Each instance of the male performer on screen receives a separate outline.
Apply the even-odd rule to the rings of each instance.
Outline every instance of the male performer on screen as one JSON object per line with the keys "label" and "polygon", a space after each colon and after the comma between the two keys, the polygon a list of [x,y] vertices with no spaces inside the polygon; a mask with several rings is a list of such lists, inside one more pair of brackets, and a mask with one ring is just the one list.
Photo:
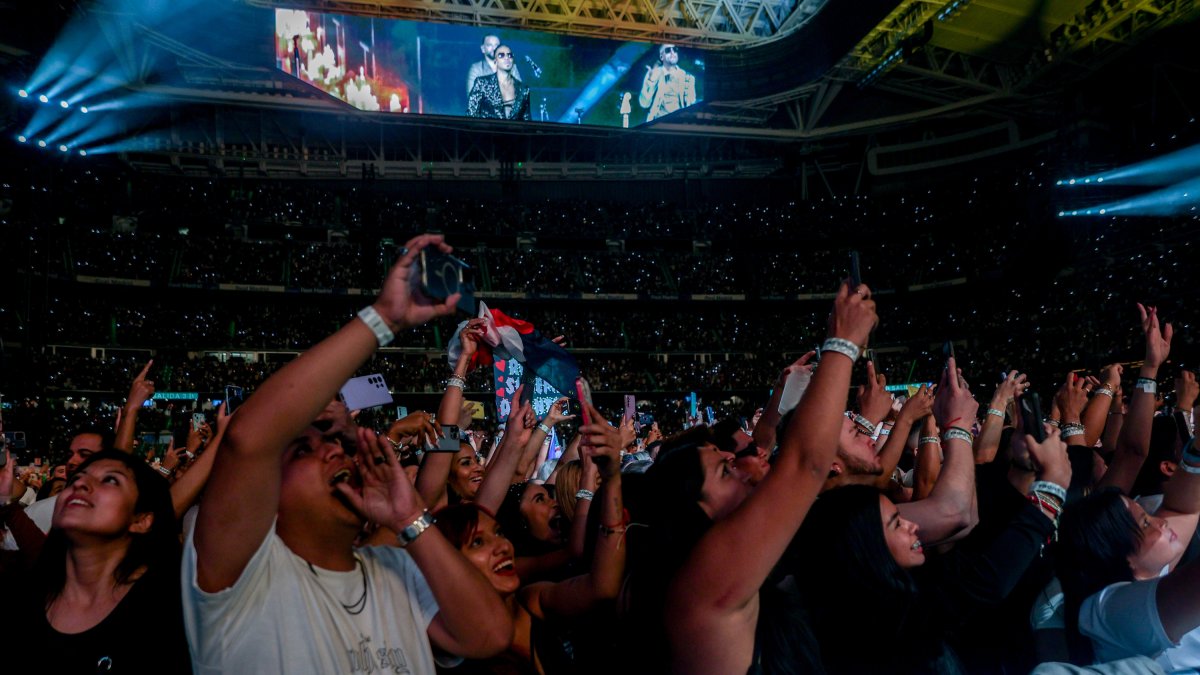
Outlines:
{"label": "male performer on screen", "polygon": [[680,109],[696,103],[695,78],[678,66],[679,54],[675,45],[666,44],[659,47],[659,62],[652,67],[648,65],[639,98],[639,106],[648,109],[646,121],[649,122]]}
{"label": "male performer on screen", "polygon": [[[497,47],[500,43],[499,37],[495,35],[485,35],[480,48],[483,58],[472,64],[469,70],[467,80],[467,92],[469,96],[477,78],[497,73],[497,66],[494,54]],[[511,73],[516,80],[522,80],[518,67],[514,62]]]}

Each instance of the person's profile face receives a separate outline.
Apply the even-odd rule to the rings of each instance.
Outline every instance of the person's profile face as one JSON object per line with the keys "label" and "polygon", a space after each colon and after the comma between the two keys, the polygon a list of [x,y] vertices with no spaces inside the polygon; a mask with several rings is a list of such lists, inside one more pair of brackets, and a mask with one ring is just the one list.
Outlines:
{"label": "person's profile face", "polygon": [[489,58],[494,58],[494,53],[500,42],[497,36],[487,36],[484,40],[481,46],[481,50],[484,55]]}

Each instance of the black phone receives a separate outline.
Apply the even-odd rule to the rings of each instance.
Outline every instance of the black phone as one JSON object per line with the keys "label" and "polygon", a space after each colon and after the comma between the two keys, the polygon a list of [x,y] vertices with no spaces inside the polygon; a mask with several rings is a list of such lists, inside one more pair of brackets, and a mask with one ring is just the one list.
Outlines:
{"label": "black phone", "polygon": [[954,358],[955,354],[953,341],[948,340],[943,343],[943,355],[944,359]]}
{"label": "black phone", "polygon": [[1046,433],[1043,423],[1043,414],[1040,397],[1036,392],[1028,392],[1019,399],[1020,410],[1022,419],[1023,432],[1031,436],[1039,443],[1045,441]]}
{"label": "black phone", "polygon": [[871,362],[875,365],[877,373],[879,369],[879,363],[877,360],[875,352],[872,348],[868,348],[865,353],[867,361]]}
{"label": "black phone", "polygon": [[850,253],[850,283],[852,293],[862,282],[859,252],[853,249]]}
{"label": "black phone", "polygon": [[465,274],[471,269],[470,265],[452,255],[429,249],[424,249],[420,252],[418,274],[421,293],[434,300],[444,300],[457,293],[462,294],[456,306],[465,313],[474,314],[476,308],[473,283]]}
{"label": "black phone", "polygon": [[230,415],[244,402],[244,391],[242,387],[228,384],[225,388],[225,395],[226,413]]}

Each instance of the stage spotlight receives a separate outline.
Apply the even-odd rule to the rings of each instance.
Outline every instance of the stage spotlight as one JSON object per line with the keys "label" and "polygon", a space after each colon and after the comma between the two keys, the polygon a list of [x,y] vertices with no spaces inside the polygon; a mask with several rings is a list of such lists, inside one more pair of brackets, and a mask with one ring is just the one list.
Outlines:
{"label": "stage spotlight", "polygon": [[1106,213],[1106,209],[1100,209],[1099,212],[1100,215],[1105,215]]}
{"label": "stage spotlight", "polygon": [[22,135],[18,135],[17,138],[18,142],[22,143],[26,143],[28,141],[27,140],[26,136]]}
{"label": "stage spotlight", "polygon": [[81,156],[87,156],[87,153],[85,149],[80,149],[77,153]]}
{"label": "stage spotlight", "polygon": [[38,96],[38,100],[42,103],[48,103],[49,101],[48,97],[45,94]]}
{"label": "stage spotlight", "polygon": [[45,140],[38,140],[37,143],[38,147],[43,148],[45,148],[47,144]]}
{"label": "stage spotlight", "polygon": [[28,91],[24,89],[21,89],[17,92],[19,97],[23,98],[27,98],[29,95]]}
{"label": "stage spotlight", "polygon": [[1068,181],[1069,185],[1074,185],[1076,182],[1076,180],[1072,178]]}
{"label": "stage spotlight", "polygon": [[1060,217],[1064,217],[1065,216],[1065,212],[1063,211],[1059,211],[1057,215]]}
{"label": "stage spotlight", "polygon": [[86,114],[89,112],[87,106],[81,106],[80,108],[80,112],[84,114]]}
{"label": "stage spotlight", "polygon": [[1104,178],[1102,177],[1098,177],[1097,180],[1098,183],[1104,181]]}
{"label": "stage spotlight", "polygon": [[59,144],[58,149],[62,152],[68,152],[68,146],[64,144]]}
{"label": "stage spotlight", "polygon": [[1060,186],[1063,185],[1063,180],[1058,180],[1056,183],[1056,185]]}
{"label": "stage spotlight", "polygon": [[60,103],[60,107],[64,108],[65,109],[69,108],[69,103],[65,100],[61,100]]}

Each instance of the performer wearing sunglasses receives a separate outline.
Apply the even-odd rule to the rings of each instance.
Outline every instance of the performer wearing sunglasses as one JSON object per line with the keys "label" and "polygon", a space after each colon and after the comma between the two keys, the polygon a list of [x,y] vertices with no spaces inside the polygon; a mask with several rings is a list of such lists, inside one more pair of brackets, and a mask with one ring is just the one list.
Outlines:
{"label": "performer wearing sunglasses", "polygon": [[648,66],[639,97],[639,106],[648,109],[646,122],[650,122],[658,118],[696,103],[695,78],[679,67],[679,53],[675,45],[666,44],[659,47],[659,62],[653,66]]}

